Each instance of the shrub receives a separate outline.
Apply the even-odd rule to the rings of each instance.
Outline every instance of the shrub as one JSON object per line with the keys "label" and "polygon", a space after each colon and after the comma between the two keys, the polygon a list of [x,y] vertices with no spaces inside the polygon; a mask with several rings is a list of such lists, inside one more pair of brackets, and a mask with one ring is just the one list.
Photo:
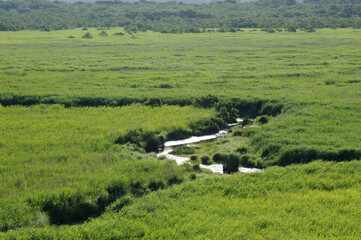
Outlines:
{"label": "shrub", "polygon": [[191,161],[197,161],[198,159],[198,155],[192,155],[190,158]]}
{"label": "shrub", "polygon": [[225,122],[229,123],[234,122],[236,122],[236,119],[238,115],[238,111],[234,108],[230,107],[222,106],[218,104],[216,107],[217,111],[218,111],[217,116],[217,117],[221,119]]}
{"label": "shrub", "polygon": [[114,35],[120,36],[125,35],[123,32],[117,32],[119,33],[114,33]]}
{"label": "shrub", "polygon": [[268,115],[273,116],[275,116],[281,113],[284,108],[284,105],[280,103],[265,103],[262,107],[260,111],[260,114]]}
{"label": "shrub", "polygon": [[41,209],[46,212],[47,212],[50,218],[50,223],[56,225],[73,223],[83,221],[90,217],[95,216],[99,214],[99,210],[97,205],[89,200],[84,194],[79,192],[73,193],[66,193],[64,192],[59,194],[53,195],[45,199],[42,204],[43,208]]}
{"label": "shrub", "polygon": [[255,165],[251,160],[250,156],[246,155],[242,155],[240,159],[240,165],[244,167],[254,167]]}
{"label": "shrub", "polygon": [[120,181],[113,181],[113,182],[109,184],[109,185],[106,189],[106,190],[109,194],[110,195],[115,197],[113,198],[118,198],[126,193],[126,186],[124,182]]}
{"label": "shrub", "polygon": [[87,39],[91,39],[92,37],[92,35],[88,32],[82,36],[82,38]]}
{"label": "shrub", "polygon": [[258,122],[261,124],[265,124],[269,122],[267,121],[269,121],[267,116],[263,115],[264,116],[260,116],[258,119]]}
{"label": "shrub", "polygon": [[293,26],[289,26],[287,29],[287,32],[296,32],[296,30]]}
{"label": "shrub", "polygon": [[161,106],[162,104],[162,102],[160,98],[156,97],[151,97],[147,99],[144,103],[144,105],[149,106]]}
{"label": "shrub", "polygon": [[75,38],[75,37],[71,35],[69,36],[67,37],[69,38]]}
{"label": "shrub", "polygon": [[197,178],[195,174],[194,173],[190,175],[190,180],[196,180],[196,178]]}
{"label": "shrub", "polygon": [[152,191],[156,191],[160,189],[163,189],[165,187],[165,183],[164,185],[163,181],[157,181],[153,180],[148,184],[148,188]]}
{"label": "shrub", "polygon": [[262,150],[261,157],[265,157],[272,158],[274,156],[278,155],[280,148],[281,150],[281,145],[275,144],[269,144],[265,146]]}
{"label": "shrub", "polygon": [[210,161],[210,157],[207,155],[203,155],[201,158],[202,165],[203,164],[210,164],[209,159]]}
{"label": "shrub", "polygon": [[214,107],[217,102],[219,101],[217,97],[213,95],[209,95],[205,96],[199,97],[194,98],[193,103],[193,105],[197,107],[208,108]]}
{"label": "shrub", "polygon": [[144,132],[142,128],[138,128],[140,129],[129,130],[124,136],[119,136],[115,141],[116,144],[122,144],[129,143],[136,144],[138,148],[139,147],[143,147],[146,152],[157,152],[164,147],[164,137],[161,135],[157,135],[153,132],[147,132],[149,133]]}
{"label": "shrub", "polygon": [[239,171],[239,168],[238,170],[240,160],[239,156],[235,154],[230,154],[226,160],[223,164],[223,173],[228,174],[234,173]]}
{"label": "shrub", "polygon": [[142,136],[144,135],[143,129],[142,128],[138,128],[140,129],[128,130],[126,135],[125,135],[123,139],[123,143],[129,142],[130,143],[137,144],[139,147],[142,140]]}
{"label": "shrub", "polygon": [[150,152],[158,152],[161,145],[162,144],[160,140],[154,135],[150,135],[145,141],[145,143],[144,150],[149,153]]}
{"label": "shrub", "polygon": [[97,35],[102,36],[108,36],[108,34],[104,31],[102,31]]}
{"label": "shrub", "polygon": [[220,163],[224,163],[226,162],[228,158],[228,154],[215,153],[213,156],[212,160],[215,162]]}
{"label": "shrub", "polygon": [[199,164],[195,164],[194,166],[193,164],[193,170],[198,172],[202,169],[200,169],[200,165]]}
{"label": "shrub", "polygon": [[192,123],[190,127],[193,129],[193,134],[196,135],[212,134],[217,132],[222,128],[225,126],[225,122],[222,119],[218,118],[213,118],[205,120],[204,120],[196,122],[197,123]]}
{"label": "shrub", "polygon": [[193,133],[189,130],[184,129],[180,128],[178,128],[171,131],[172,132],[167,133],[166,138],[169,142],[169,140],[173,140],[184,139],[191,136],[192,134]]}
{"label": "shrub", "polygon": [[174,184],[178,184],[182,183],[183,179],[179,177],[174,175],[174,176],[171,177],[168,181],[169,182],[167,182],[169,186],[173,185]]}
{"label": "shrub", "polygon": [[219,163],[221,162],[222,156],[220,153],[215,153],[212,158],[213,161]]}
{"label": "shrub", "polygon": [[312,149],[300,148],[290,148],[292,149],[287,149],[282,152],[279,157],[278,161],[281,166],[284,166],[296,163],[308,163],[313,160],[317,159],[317,154],[316,150]]}
{"label": "shrub", "polygon": [[293,148],[291,149],[287,149],[282,152],[278,160],[278,165],[284,166],[296,163],[307,163],[317,159],[321,159],[329,161],[350,161],[356,159],[361,159],[361,151],[356,150],[352,149],[343,149],[338,151],[334,150],[322,151],[317,151],[313,149],[299,148]]}

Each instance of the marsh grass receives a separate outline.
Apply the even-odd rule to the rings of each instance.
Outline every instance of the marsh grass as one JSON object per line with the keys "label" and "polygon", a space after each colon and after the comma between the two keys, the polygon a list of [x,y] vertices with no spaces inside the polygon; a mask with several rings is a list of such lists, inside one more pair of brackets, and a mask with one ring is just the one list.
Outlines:
{"label": "marsh grass", "polygon": [[[0,203],[0,227],[1,231],[28,226],[45,226],[49,224],[59,224],[79,222],[86,220],[90,217],[98,216],[107,206],[120,197],[128,194],[138,196],[146,194],[148,190],[148,185],[153,181],[165,183],[164,187],[181,182],[187,172],[184,168],[177,168],[175,163],[156,160],[155,155],[147,154],[133,146],[121,145],[114,144],[114,140],[120,135],[133,128],[141,127],[147,131],[169,131],[173,128],[188,128],[191,123],[210,117],[214,114],[212,110],[195,109],[190,107],[165,106],[161,107],[147,107],[140,105],[113,108],[107,107],[66,108],[60,105],[36,105],[30,107],[16,106],[4,107],[0,106],[0,131],[1,135],[0,160],[0,168],[1,180],[0,189],[2,196]],[[118,182],[123,189],[119,194],[110,186]]]}
{"label": "marsh grass", "polygon": [[[278,31],[272,34],[248,29],[234,33],[164,34],[151,32],[119,35],[124,29],[114,28],[107,30],[108,37],[99,36],[99,30],[90,28],[47,32],[36,31],[0,32],[0,102],[4,107],[0,106],[0,230],[0,238],[58,238],[62,239],[105,238],[189,239],[194,238],[245,239],[254,238],[284,239],[355,238],[360,236],[359,217],[360,162],[350,160],[359,159],[361,136],[360,88],[361,43],[359,29],[319,29],[314,33]],[[247,160],[267,166],[309,162],[319,159],[338,161],[352,161],[347,163],[321,162],[284,167],[268,167],[264,173],[215,177],[208,173],[199,173],[199,165],[178,167],[173,163],[162,159],[156,160],[155,154],[145,154],[141,147],[126,143],[122,145],[114,144],[115,140],[129,131],[137,129],[163,134],[170,139],[189,136],[196,124],[208,122],[217,115],[214,109],[207,109],[164,105],[191,105],[209,95],[216,97],[225,107],[234,108],[241,117],[252,118],[267,114],[268,123],[238,129],[232,136],[191,147],[197,156],[235,153],[247,156]],[[54,227],[48,224],[62,224],[52,216],[63,211],[68,218],[60,221],[79,225]],[[198,132],[216,129],[210,123]],[[86,30],[93,38],[83,39]],[[131,103],[146,103],[152,106],[147,107]],[[190,177],[193,181],[185,184]]]}

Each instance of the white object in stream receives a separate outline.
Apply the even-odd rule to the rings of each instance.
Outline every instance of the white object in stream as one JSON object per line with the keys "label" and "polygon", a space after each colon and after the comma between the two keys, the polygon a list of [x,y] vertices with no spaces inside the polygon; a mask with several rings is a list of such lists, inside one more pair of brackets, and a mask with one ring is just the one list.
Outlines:
{"label": "white object in stream", "polygon": [[[168,159],[176,161],[177,165],[180,165],[185,163],[191,159],[187,157],[183,157],[170,154],[173,151],[172,146],[176,146],[195,143],[197,142],[215,139],[222,136],[224,136],[229,132],[226,130],[222,130],[216,134],[212,135],[208,135],[197,137],[192,137],[187,139],[175,141],[169,141],[164,144],[166,148],[165,148],[163,152],[157,154],[157,157],[165,156]],[[222,164],[218,164],[206,165],[200,164],[201,169],[202,168],[211,170],[213,172],[223,174],[223,166]],[[249,173],[258,172],[262,171],[262,170],[255,168],[248,168],[240,167],[238,172]]]}

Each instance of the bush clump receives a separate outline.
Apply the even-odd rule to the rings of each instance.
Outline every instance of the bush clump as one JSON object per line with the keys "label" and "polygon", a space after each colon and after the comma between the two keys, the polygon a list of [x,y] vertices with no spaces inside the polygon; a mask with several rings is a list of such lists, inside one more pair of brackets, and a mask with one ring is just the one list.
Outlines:
{"label": "bush clump", "polygon": [[320,159],[328,161],[349,161],[361,158],[361,150],[347,149],[334,150],[330,150],[326,151],[303,147],[299,147],[297,148],[288,148],[283,150],[280,154],[278,160],[278,164],[282,166],[292,165],[290,164],[308,163],[314,160]]}
{"label": "bush clump", "polygon": [[169,187],[170,186],[174,184],[179,184],[183,182],[183,179],[182,178],[175,175],[173,176],[169,179],[167,183],[168,183]]}
{"label": "bush clump", "polygon": [[220,153],[215,153],[212,158],[213,161],[217,163],[221,163],[222,161],[222,154]]}
{"label": "bush clump", "polygon": [[164,148],[164,144],[165,140],[163,136],[155,133],[153,132],[146,132],[141,128],[138,129],[130,130],[123,136],[119,136],[115,141],[116,144],[121,144],[130,143],[135,144],[139,147],[141,147],[147,152],[158,152],[159,150]]}
{"label": "bush clump", "polygon": [[208,108],[214,107],[217,102],[219,101],[217,97],[213,95],[206,95],[208,96],[203,96],[194,98],[193,103],[193,105],[197,107]]}
{"label": "bush clump", "polygon": [[80,192],[63,192],[47,196],[43,199],[38,200],[38,204],[42,206],[42,210],[47,213],[50,219],[50,223],[55,225],[68,224],[84,221],[91,217],[99,215],[100,209],[96,202],[91,199],[87,194]]}
{"label": "bush clump", "polygon": [[173,140],[184,139],[190,137],[192,135],[192,131],[190,130],[185,129],[181,128],[177,128],[167,133],[166,138],[169,142],[169,140]]}
{"label": "bush clump", "polygon": [[162,104],[162,102],[160,98],[158,97],[151,97],[147,99],[144,103],[144,105],[149,106],[161,106]]}
{"label": "bush clump", "polygon": [[207,155],[203,155],[201,158],[202,165],[203,164],[210,164],[210,157]]}
{"label": "bush clump", "polygon": [[267,116],[263,115],[264,116],[260,116],[258,119],[258,121],[260,124],[264,124],[268,123],[269,120]]}
{"label": "bush clump", "polygon": [[233,154],[229,154],[227,158],[223,164],[223,173],[227,174],[231,174],[239,171],[240,158],[239,155]]}
{"label": "bush clump", "polygon": [[212,134],[217,132],[227,125],[226,124],[224,120],[220,118],[212,118],[210,119],[202,120],[195,123],[192,123],[190,127],[191,127],[193,130],[192,134],[198,136],[196,135]]}
{"label": "bush clump", "polygon": [[162,189],[166,186],[165,185],[163,181],[157,181],[153,180],[148,184],[148,189],[149,187],[150,191],[156,191],[160,189]]}
{"label": "bush clump", "polygon": [[250,168],[251,167],[255,167],[255,163],[251,161],[251,159],[249,155],[242,155],[240,159],[240,165],[244,167]]}
{"label": "bush clump", "polygon": [[277,156],[281,148],[281,145],[277,144],[269,144],[265,146],[262,150],[261,157],[264,158],[274,158],[272,157]]}
{"label": "bush clump", "polygon": [[199,164],[195,164],[194,166],[193,164],[193,170],[197,172],[200,172],[201,171],[200,166]]}
{"label": "bush clump", "polygon": [[93,38],[91,34],[91,33],[88,32],[82,36],[82,38],[87,39],[89,39]]}
{"label": "bush clump", "polygon": [[104,31],[102,31],[97,35],[102,36],[108,36],[108,34]]}
{"label": "bush clump", "polygon": [[287,32],[296,32],[296,30],[293,26],[289,26],[287,29]]}

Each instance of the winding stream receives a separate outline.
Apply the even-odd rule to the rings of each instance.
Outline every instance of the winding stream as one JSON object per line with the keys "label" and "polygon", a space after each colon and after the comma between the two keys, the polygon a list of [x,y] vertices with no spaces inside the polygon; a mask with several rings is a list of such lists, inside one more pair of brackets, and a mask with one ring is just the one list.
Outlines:
{"label": "winding stream", "polygon": [[[193,136],[187,139],[173,141],[169,141],[164,144],[165,148],[163,152],[157,154],[157,157],[165,156],[167,158],[171,160],[173,160],[179,165],[183,164],[190,160],[190,158],[186,157],[177,156],[170,153],[174,150],[173,149],[172,147],[176,146],[192,144],[204,141],[213,140],[220,137],[224,136],[228,134],[228,130],[222,130],[217,133],[212,135],[197,136]],[[223,174],[223,165],[221,164],[216,164],[206,165],[200,164],[201,168],[210,170],[213,172]],[[240,167],[238,172],[248,173],[259,172],[262,170],[255,168],[248,168]],[[237,123],[227,125],[230,127],[237,125],[241,122],[242,122],[242,119],[237,119]]]}

